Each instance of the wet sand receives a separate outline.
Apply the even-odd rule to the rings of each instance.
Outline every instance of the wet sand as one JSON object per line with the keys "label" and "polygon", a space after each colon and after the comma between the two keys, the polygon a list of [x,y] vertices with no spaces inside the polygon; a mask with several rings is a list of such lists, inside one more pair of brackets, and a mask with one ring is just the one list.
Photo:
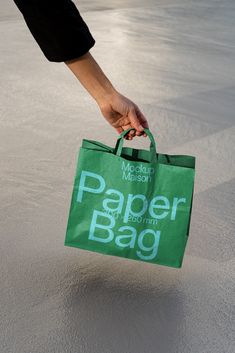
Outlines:
{"label": "wet sand", "polygon": [[[189,154],[197,156],[197,173],[190,235],[182,270],[178,270],[69,248],[63,245],[71,196],[77,153],[83,137],[114,145],[118,134],[105,121],[96,104],[63,63],[48,63],[32,37],[14,3],[1,0],[0,31],[2,38],[0,45],[1,88],[0,120],[0,180],[1,194],[0,217],[1,239],[0,303],[1,307],[0,344],[2,353],[157,353],[234,353],[234,296],[235,264],[234,260],[235,138],[235,39],[235,4],[233,0],[177,1],[169,0],[145,1],[126,1],[116,0],[108,3],[97,0],[77,4],[97,43],[91,52],[115,86],[120,92],[136,102],[146,115],[157,142],[159,152],[174,154]],[[124,144],[141,148],[148,148],[148,139],[140,138]]]}

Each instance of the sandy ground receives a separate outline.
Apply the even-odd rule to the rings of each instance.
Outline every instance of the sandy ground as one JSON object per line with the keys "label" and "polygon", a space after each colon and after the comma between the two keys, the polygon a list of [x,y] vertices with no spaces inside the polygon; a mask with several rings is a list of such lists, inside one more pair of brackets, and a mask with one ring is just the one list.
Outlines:
{"label": "sandy ground", "polygon": [[[74,175],[77,151],[83,138],[94,139],[113,146],[117,137],[116,132],[106,123],[95,103],[63,63],[48,63],[32,37],[13,2],[1,0],[0,31],[1,103],[0,128],[1,248],[0,293],[1,314],[0,327],[0,353],[234,353],[234,283],[235,277],[234,254],[235,116],[235,27],[235,2],[231,0],[220,1],[206,0],[162,0],[144,1],[79,1],[79,8],[97,43],[91,51],[117,89],[137,103],[148,118],[150,127],[156,138],[160,152],[176,154],[180,153],[197,155],[197,172],[191,230],[183,267],[179,270],[68,248],[63,246]],[[125,144],[148,149],[148,140],[141,138]]]}

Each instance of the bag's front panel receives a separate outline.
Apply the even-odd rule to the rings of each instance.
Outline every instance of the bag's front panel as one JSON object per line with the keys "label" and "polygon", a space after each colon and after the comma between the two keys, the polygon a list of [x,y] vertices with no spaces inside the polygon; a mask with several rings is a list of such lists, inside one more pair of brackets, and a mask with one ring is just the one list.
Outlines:
{"label": "bag's front panel", "polygon": [[189,168],[182,168],[161,164],[145,163],[127,160],[108,153],[81,148],[78,163],[71,204],[65,244],[107,254],[176,267],[180,268],[187,239],[187,231],[189,222],[193,187],[194,170]]}

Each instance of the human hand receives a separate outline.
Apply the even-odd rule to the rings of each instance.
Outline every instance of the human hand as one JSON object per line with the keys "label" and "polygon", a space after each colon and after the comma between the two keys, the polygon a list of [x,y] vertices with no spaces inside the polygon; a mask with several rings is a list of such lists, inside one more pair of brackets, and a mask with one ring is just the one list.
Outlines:
{"label": "human hand", "polygon": [[133,127],[136,130],[132,130],[123,138],[130,140],[132,140],[134,136],[139,136],[143,135],[145,137],[148,135],[144,132],[144,128],[149,128],[148,123],[145,117],[137,105],[126,97],[119,93],[117,91],[105,96],[102,100],[102,102],[98,102],[100,110],[105,118],[109,123],[113,127],[114,127],[119,134],[123,131]]}

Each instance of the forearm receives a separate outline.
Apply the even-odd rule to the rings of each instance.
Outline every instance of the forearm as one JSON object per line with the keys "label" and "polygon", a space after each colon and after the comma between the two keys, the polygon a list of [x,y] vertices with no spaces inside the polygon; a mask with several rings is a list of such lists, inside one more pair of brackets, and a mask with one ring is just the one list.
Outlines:
{"label": "forearm", "polygon": [[89,52],[84,55],[76,59],[65,61],[65,63],[77,78],[84,87],[97,102],[100,106],[107,98],[107,97],[117,92],[100,67],[91,54]]}

